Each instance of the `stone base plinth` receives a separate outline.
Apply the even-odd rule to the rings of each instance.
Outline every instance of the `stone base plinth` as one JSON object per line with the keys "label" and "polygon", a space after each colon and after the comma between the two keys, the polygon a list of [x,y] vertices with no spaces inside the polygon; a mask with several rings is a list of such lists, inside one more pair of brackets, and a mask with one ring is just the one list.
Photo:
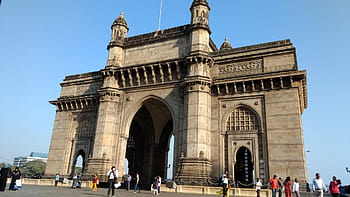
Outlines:
{"label": "stone base plinth", "polygon": [[180,161],[179,169],[175,178],[176,184],[183,185],[207,185],[210,178],[211,163],[212,162],[207,159],[197,158],[181,158]]}
{"label": "stone base plinth", "polygon": [[101,182],[107,182],[107,173],[111,167],[111,161],[108,159],[102,159],[89,158],[88,161],[86,170],[85,174],[88,175],[98,174],[99,178]]}

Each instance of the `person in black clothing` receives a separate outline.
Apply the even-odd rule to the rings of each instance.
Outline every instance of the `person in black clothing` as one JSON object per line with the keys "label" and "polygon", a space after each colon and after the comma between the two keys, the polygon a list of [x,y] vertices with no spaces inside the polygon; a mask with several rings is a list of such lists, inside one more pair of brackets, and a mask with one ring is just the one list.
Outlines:
{"label": "person in black clothing", "polygon": [[21,173],[18,167],[14,168],[16,169],[11,173],[11,179],[12,177],[11,182],[9,188],[9,190],[13,190],[12,191],[16,190],[14,187],[16,183],[16,180],[20,179],[21,175]]}
{"label": "person in black clothing", "polygon": [[11,170],[10,169],[6,164],[5,166],[1,168],[0,175],[0,191],[5,191],[6,185],[7,180],[8,176],[9,175]]}

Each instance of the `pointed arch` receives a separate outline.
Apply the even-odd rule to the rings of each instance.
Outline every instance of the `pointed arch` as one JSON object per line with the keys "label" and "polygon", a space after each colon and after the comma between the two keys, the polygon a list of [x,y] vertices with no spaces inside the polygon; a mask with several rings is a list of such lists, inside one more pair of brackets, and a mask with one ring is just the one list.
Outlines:
{"label": "pointed arch", "polygon": [[235,107],[226,117],[224,125],[224,130],[229,131],[251,131],[258,132],[260,129],[260,119],[258,115],[255,110],[250,107],[246,105],[240,104]]}

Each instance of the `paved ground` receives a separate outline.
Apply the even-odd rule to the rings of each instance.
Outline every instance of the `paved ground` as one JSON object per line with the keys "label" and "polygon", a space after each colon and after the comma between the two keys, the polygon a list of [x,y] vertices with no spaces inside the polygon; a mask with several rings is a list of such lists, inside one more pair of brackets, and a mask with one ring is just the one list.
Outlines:
{"label": "paved ground", "polygon": [[[0,197],[80,197],[107,196],[107,188],[99,188],[98,192],[93,192],[90,188],[74,189],[67,187],[42,186],[32,185],[24,185],[22,189],[18,191],[10,191],[6,190],[5,192],[0,192]],[[154,195],[149,191],[141,191],[141,193],[133,193],[133,191],[126,191],[123,189],[116,190],[116,197],[144,197],[149,196],[147,197],[151,197]],[[206,197],[215,197],[212,195],[202,195],[192,194],[172,193],[162,192],[158,197]]]}

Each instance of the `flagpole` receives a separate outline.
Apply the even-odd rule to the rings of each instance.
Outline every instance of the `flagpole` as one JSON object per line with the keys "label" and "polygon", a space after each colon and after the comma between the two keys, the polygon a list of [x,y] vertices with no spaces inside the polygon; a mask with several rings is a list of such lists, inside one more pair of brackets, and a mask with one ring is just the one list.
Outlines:
{"label": "flagpole", "polygon": [[160,30],[161,22],[162,8],[162,0],[160,0],[160,11],[159,15],[158,28],[158,32]]}

